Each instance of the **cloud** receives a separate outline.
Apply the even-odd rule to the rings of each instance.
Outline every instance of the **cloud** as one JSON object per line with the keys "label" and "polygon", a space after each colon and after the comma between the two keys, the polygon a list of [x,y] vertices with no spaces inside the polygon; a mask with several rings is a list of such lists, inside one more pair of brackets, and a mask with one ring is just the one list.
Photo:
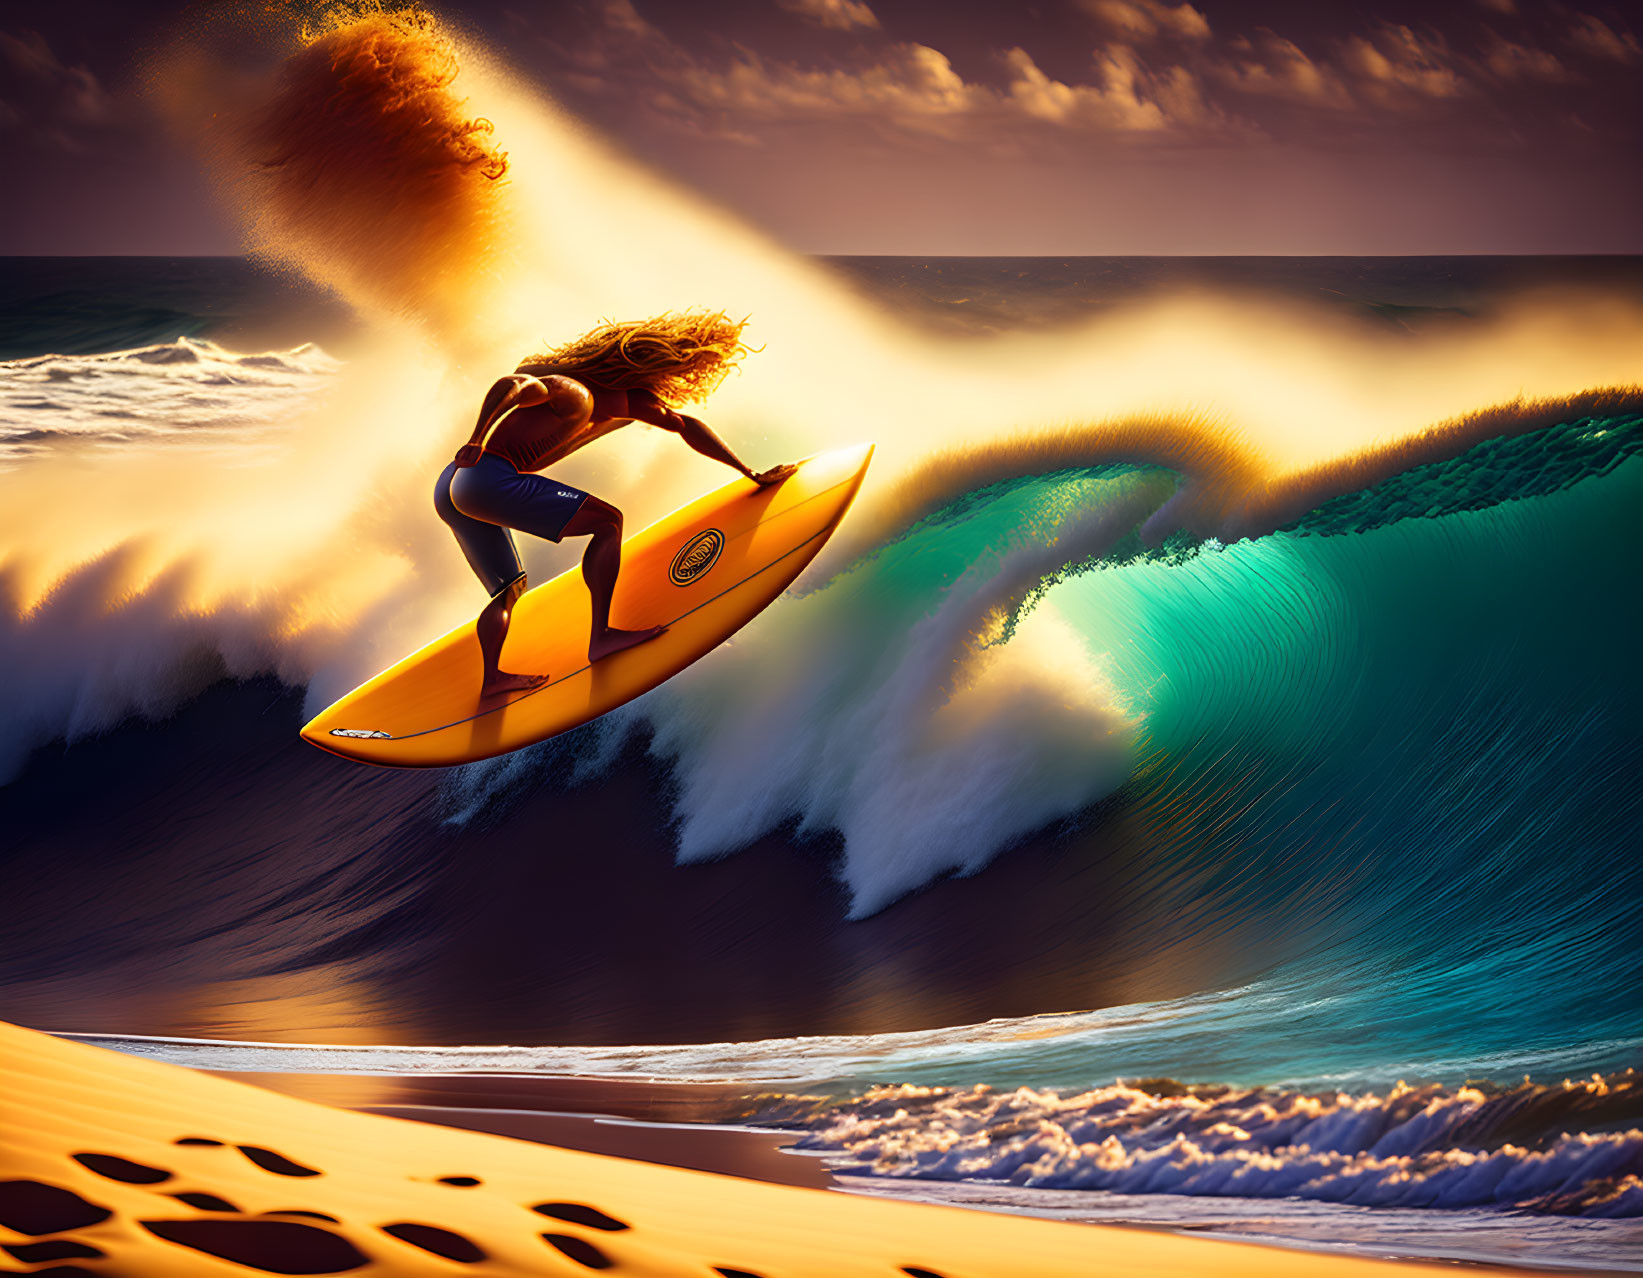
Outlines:
{"label": "cloud", "polygon": [[1408,26],[1385,24],[1367,36],[1352,36],[1344,42],[1342,65],[1356,74],[1361,84],[1388,103],[1406,101],[1409,95],[1437,99],[1458,97],[1467,90],[1466,82],[1453,64],[1446,44],[1440,37],[1419,35]]}
{"label": "cloud", "polygon": [[[769,144],[779,126],[802,123],[868,130],[881,140],[941,138],[1002,154],[1078,138],[1155,145],[1247,142],[1256,136],[1322,147],[1344,141],[1358,148],[1396,137],[1399,145],[1455,146],[1470,137],[1521,142],[1571,134],[1594,58],[1620,64],[1643,57],[1637,38],[1623,28],[1565,10],[1564,48],[1543,47],[1538,23],[1503,10],[1504,0],[1479,0],[1469,14],[1447,16],[1442,26],[1376,23],[1301,42],[1273,29],[1218,35],[1194,5],[1153,0],[1077,0],[1109,34],[1095,33],[1083,74],[1046,72],[1039,51],[1025,45],[996,49],[993,74],[981,63],[961,73],[939,43],[894,42],[871,30],[846,51],[812,42],[801,55],[784,57],[724,40],[686,47],[643,20],[629,0],[597,0],[594,29],[581,39],[566,35],[560,81],[677,132],[751,145]],[[858,32],[871,10],[857,0],[774,0],[807,21],[837,26],[849,17]],[[1536,89],[1552,86],[1569,98],[1553,112]],[[1604,106],[1588,118],[1620,130],[1616,112]]]}
{"label": "cloud", "polygon": [[[1469,139],[1489,138],[1490,144],[1582,134],[1581,145],[1596,136],[1575,110],[1579,103],[1570,90],[1588,79],[1571,60],[1541,45],[1535,25],[1507,14],[1502,18],[1451,21],[1444,31],[1389,22],[1318,41],[1309,50],[1269,29],[1219,42],[1203,52],[1197,70],[1222,103],[1237,94],[1267,134],[1319,141],[1334,134],[1358,147],[1377,135],[1400,138],[1399,145],[1421,144],[1408,130],[1418,125],[1432,145],[1453,147]],[[1582,43],[1612,59],[1623,56],[1625,37],[1582,18],[1574,27]],[[1263,100],[1313,107],[1316,111],[1275,114],[1261,106]],[[1540,89],[1562,85],[1563,97],[1552,110]],[[1595,118],[1615,120],[1624,114],[1601,106]]]}
{"label": "cloud", "polygon": [[69,123],[98,124],[109,121],[113,115],[112,98],[92,73],[84,66],[68,67],[59,60],[38,32],[27,30],[18,35],[0,31],[0,59],[52,99],[57,114]]}
{"label": "cloud", "polygon": [[1628,31],[1617,32],[1598,18],[1588,15],[1578,15],[1578,20],[1569,33],[1568,40],[1571,45],[1582,52],[1601,58],[1623,63],[1635,62],[1643,53],[1637,37]]}
{"label": "cloud", "polygon": [[837,30],[849,30],[858,28],[879,29],[879,20],[869,5],[858,0],[776,0],[778,7],[798,15],[822,27]]}
{"label": "cloud", "polygon": [[639,14],[631,0],[602,0],[599,10],[606,30],[637,40],[658,40],[664,38],[659,30]]}
{"label": "cloud", "polygon": [[1023,49],[1013,47],[1003,57],[1011,75],[1006,98],[1021,113],[1033,119],[1099,131],[1155,132],[1168,128],[1169,120],[1158,103],[1144,99],[1138,90],[1136,67],[1127,50],[1121,48],[1113,55],[1097,61],[1098,82],[1074,86],[1050,79]]}
{"label": "cloud", "polygon": [[[1216,81],[1238,92],[1360,113],[1387,106],[1409,108],[1422,99],[1447,99],[1465,96],[1474,90],[1461,58],[1455,56],[1441,37],[1418,34],[1408,26],[1385,24],[1367,33],[1349,35],[1335,43],[1332,52],[1311,56],[1294,42],[1267,30],[1231,42],[1229,56],[1214,71]],[[1515,53],[1527,68],[1544,69],[1531,50],[1510,46],[1501,56],[1508,59]]]}
{"label": "cloud", "polygon": [[1162,37],[1191,41],[1202,41],[1211,38],[1211,29],[1205,15],[1188,3],[1172,5],[1156,0],[1082,0],[1082,7],[1104,25],[1130,39],[1141,41]]}
{"label": "cloud", "polygon": [[0,68],[8,69],[6,99],[0,102],[0,129],[31,131],[36,139],[73,152],[85,149],[85,132],[117,123],[118,118],[113,97],[87,67],[64,65],[38,31],[26,30],[16,33],[0,31]]}
{"label": "cloud", "polygon": [[1184,67],[1170,66],[1154,73],[1125,45],[1112,45],[1094,55],[1088,81],[1073,84],[1049,77],[1023,48],[1010,48],[998,56],[1006,78],[1002,87],[965,80],[942,52],[921,44],[896,44],[880,50],[872,59],[847,68],[809,68],[769,61],[743,49],[731,66],[710,68],[696,62],[677,73],[673,87],[681,100],[743,128],[752,119],[771,121],[859,119],[877,127],[896,126],[923,134],[1002,142],[1008,134],[1049,126],[1067,134],[1157,137],[1228,127],[1228,121],[1208,103],[1196,78]]}
{"label": "cloud", "polygon": [[1211,77],[1236,92],[1321,107],[1343,109],[1352,105],[1352,98],[1339,71],[1311,59],[1296,43],[1263,29],[1255,38],[1239,37],[1231,42],[1229,55],[1212,68]]}
{"label": "cloud", "polygon": [[921,44],[896,44],[882,51],[876,60],[854,68],[810,68],[768,61],[748,49],[739,50],[736,60],[724,68],[712,68],[693,62],[675,75],[675,89],[697,106],[743,118],[809,119],[845,116],[882,116],[927,127],[970,111],[976,95],[941,52]]}
{"label": "cloud", "polygon": [[1556,56],[1546,50],[1512,42],[1495,35],[1483,50],[1483,65],[1501,81],[1523,81],[1536,80],[1548,83],[1567,82],[1574,77]]}

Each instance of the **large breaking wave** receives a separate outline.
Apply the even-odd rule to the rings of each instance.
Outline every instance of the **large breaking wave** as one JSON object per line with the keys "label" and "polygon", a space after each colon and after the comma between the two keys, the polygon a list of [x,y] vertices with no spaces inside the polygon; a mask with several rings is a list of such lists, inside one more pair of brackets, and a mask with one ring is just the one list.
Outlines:
{"label": "large breaking wave", "polygon": [[[1618,842],[1640,799],[1623,780],[1634,761],[1639,686],[1622,655],[1637,617],[1629,548],[1641,419],[1626,415],[1582,417],[1521,435],[1496,436],[1323,501],[1279,531],[1229,544],[1178,533],[1149,548],[1142,525],[1179,491],[1180,474],[1115,463],[1019,476],[961,494],[757,626],[727,653],[652,695],[625,722],[655,724],[652,749],[672,763],[681,859],[727,854],[786,824],[844,834],[843,873],[857,913],[869,913],[942,873],[975,871],[1012,840],[1080,813],[1125,785],[1154,842],[1235,879],[1313,877],[1318,897],[1285,930],[1327,913],[1329,897],[1376,895],[1395,919],[1471,897],[1473,911],[1544,910],[1546,874],[1628,884],[1632,872]],[[458,782],[470,803],[496,776],[513,785],[519,762],[470,772]],[[1551,837],[1565,849],[1554,870],[1525,870]],[[1514,962],[1498,949],[1484,963]]]}

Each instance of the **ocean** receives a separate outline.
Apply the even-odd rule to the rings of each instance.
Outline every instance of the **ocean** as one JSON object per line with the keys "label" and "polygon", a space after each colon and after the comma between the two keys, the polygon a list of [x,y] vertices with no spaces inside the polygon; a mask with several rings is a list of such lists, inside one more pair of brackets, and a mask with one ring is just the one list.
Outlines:
{"label": "ocean", "polygon": [[[0,1018],[206,1067],[262,1072],[567,1074],[713,1083],[738,1121],[786,1128],[859,1191],[1386,1254],[1643,1271],[1643,678],[1635,654],[1643,613],[1643,396],[1636,373],[1643,258],[832,259],[804,263],[805,279],[896,326],[912,381],[932,348],[959,394],[969,366],[996,430],[910,392],[886,407],[823,375],[791,388],[732,387],[726,435],[752,457],[811,436],[779,428],[788,410],[896,442],[828,553],[745,635],[620,713],[516,755],[443,772],[386,772],[343,763],[297,740],[305,715],[483,603],[422,492],[467,426],[455,411],[480,368],[398,378],[373,342],[390,322],[299,276],[245,259],[0,259],[1,829]],[[1296,360],[1281,434],[1238,428],[1250,400],[1187,395],[1172,380],[1266,374]],[[1071,420],[1078,379],[1059,381],[1053,407],[1001,391],[1098,342],[1117,353],[1091,373],[1092,422]],[[1383,425],[1343,422],[1309,380],[1354,380],[1398,409]],[[647,436],[638,469],[590,461],[584,484],[638,495],[669,456]],[[1546,399],[1526,355],[1568,346],[1563,392]],[[1101,398],[1118,369],[1137,378],[1139,410]],[[1500,393],[1460,402],[1501,350]],[[390,400],[366,447],[349,432]],[[1444,394],[1400,392],[1412,367]],[[575,562],[537,548],[532,573]]]}

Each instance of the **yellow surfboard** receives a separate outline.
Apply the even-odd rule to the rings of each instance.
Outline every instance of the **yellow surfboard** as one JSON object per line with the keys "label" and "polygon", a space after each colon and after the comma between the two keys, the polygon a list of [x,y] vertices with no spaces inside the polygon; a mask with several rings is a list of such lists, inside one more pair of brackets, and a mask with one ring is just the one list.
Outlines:
{"label": "yellow surfboard", "polygon": [[501,660],[506,670],[551,674],[551,682],[505,699],[479,700],[483,664],[473,622],[463,625],[380,674],[315,717],[301,732],[306,740],[343,757],[385,766],[450,766],[499,755],[577,727],[641,695],[708,653],[774,601],[816,554],[840,521],[862,483],[873,445],[860,445],[814,456],[782,483],[763,489],[742,477],[625,540],[611,623],[630,630],[665,624],[665,634],[590,665],[586,657],[591,603],[579,567],[525,593],[516,604]]}

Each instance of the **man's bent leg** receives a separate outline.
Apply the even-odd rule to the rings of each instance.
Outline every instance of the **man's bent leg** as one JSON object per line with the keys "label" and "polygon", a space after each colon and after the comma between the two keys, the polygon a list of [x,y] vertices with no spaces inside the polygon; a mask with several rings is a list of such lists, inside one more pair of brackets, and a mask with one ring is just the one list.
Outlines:
{"label": "man's bent leg", "polygon": [[496,595],[481,613],[476,623],[476,632],[480,644],[484,671],[481,698],[538,687],[550,678],[548,674],[525,675],[502,672],[499,667],[500,655],[511,621],[512,608],[527,587],[526,577],[521,575]]}
{"label": "man's bent leg", "polygon": [[583,575],[590,592],[592,615],[588,659],[593,662],[653,638],[666,628],[657,626],[641,630],[623,630],[610,626],[609,620],[614,587],[620,571],[623,518],[620,511],[608,503],[590,496],[564,526],[562,536],[590,536],[590,543],[583,557]]}
{"label": "man's bent leg", "polygon": [[481,649],[483,674],[480,698],[529,689],[547,681],[547,675],[528,676],[505,673],[499,669],[500,654],[510,625],[512,608],[526,588],[526,577],[509,528],[473,517],[456,506],[452,489],[460,475],[470,486],[475,479],[484,479],[452,465],[447,466],[436,482],[434,504],[439,517],[450,526],[472,569],[493,596],[475,623]]}

